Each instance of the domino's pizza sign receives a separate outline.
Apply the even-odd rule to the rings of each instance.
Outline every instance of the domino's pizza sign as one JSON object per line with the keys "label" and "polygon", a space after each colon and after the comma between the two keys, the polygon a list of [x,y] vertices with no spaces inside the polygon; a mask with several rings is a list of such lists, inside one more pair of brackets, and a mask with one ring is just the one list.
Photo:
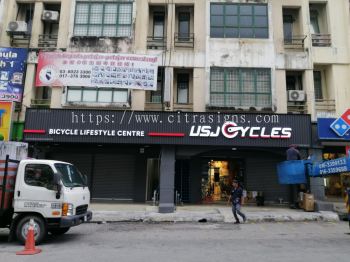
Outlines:
{"label": "domino's pizza sign", "polygon": [[318,121],[318,134],[320,139],[331,140],[345,140],[350,141],[350,109],[347,110],[347,111],[338,118],[337,119],[331,118],[319,118]]}

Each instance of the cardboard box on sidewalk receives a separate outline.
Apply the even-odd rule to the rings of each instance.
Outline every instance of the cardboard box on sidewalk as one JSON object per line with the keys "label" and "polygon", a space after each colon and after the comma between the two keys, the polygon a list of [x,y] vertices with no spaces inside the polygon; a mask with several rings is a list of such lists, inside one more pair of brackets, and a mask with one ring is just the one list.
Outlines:
{"label": "cardboard box on sidewalk", "polygon": [[315,211],[315,202],[314,195],[312,194],[304,194],[303,197],[303,207],[305,211]]}

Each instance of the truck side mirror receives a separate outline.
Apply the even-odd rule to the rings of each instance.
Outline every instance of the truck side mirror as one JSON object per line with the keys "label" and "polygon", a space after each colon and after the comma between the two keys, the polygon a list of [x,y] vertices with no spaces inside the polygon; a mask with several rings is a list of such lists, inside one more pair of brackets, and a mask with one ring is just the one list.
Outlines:
{"label": "truck side mirror", "polygon": [[56,188],[57,192],[56,193],[56,199],[59,199],[61,195],[61,191],[62,187],[60,182],[61,180],[61,175],[58,173],[54,173],[54,184]]}

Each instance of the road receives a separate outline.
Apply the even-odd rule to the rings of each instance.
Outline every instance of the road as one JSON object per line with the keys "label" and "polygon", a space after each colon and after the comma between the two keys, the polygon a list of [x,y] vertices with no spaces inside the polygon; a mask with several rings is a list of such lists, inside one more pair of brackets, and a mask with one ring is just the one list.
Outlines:
{"label": "road", "polygon": [[109,224],[91,224],[81,225],[72,229],[64,235],[56,238],[49,236],[47,241],[39,247],[44,251],[39,255],[23,257],[16,256],[15,252],[21,250],[22,246],[15,242],[10,244],[6,242],[6,231],[0,230],[0,261],[34,261],[38,262],[69,261],[80,262],[94,261],[98,262],[105,261],[149,262],[158,261],[189,261],[194,262],[238,261],[242,262],[249,261],[287,262],[310,261],[324,262],[335,261],[350,261],[350,232],[348,223],[344,222],[336,223],[324,223],[310,222],[308,223],[281,223],[247,224],[236,225],[230,224],[211,224],[207,223],[187,224],[178,223],[174,224],[117,223]]}

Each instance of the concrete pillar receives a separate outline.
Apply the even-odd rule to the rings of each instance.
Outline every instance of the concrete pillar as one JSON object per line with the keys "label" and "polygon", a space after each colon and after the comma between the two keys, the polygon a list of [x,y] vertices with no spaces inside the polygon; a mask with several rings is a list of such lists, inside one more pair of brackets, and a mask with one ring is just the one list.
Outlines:
{"label": "concrete pillar", "polygon": [[170,213],[174,212],[175,208],[174,200],[175,168],[175,146],[162,146],[161,153],[160,176],[160,182],[159,209],[159,213]]}
{"label": "concrete pillar", "polygon": [[303,86],[306,93],[306,97],[307,111],[308,114],[311,114],[312,118],[313,121],[317,120],[316,117],[315,102],[314,83],[313,74],[313,70],[305,70],[304,75],[303,82]]}
{"label": "concrete pillar", "polygon": [[205,105],[206,97],[206,93],[207,95],[206,89],[207,85],[206,84],[206,73],[204,68],[194,68],[193,71],[193,111],[198,112],[204,112],[206,109],[206,103]]}
{"label": "concrete pillar", "polygon": [[[310,178],[310,188],[312,195],[313,193],[316,200],[321,200],[321,201],[325,200],[325,196],[324,179],[322,178]],[[320,149],[313,149],[312,152],[313,160],[315,162],[313,163],[322,161],[322,150]]]}
{"label": "concrete pillar", "polygon": [[169,5],[168,3],[168,9],[167,28],[167,50],[171,51],[173,49],[174,45],[174,40],[175,20],[176,16],[175,9],[175,4],[170,3]]}
{"label": "concrete pillar", "polygon": [[135,26],[135,32],[137,32],[137,37],[134,38],[134,46],[137,53],[143,54],[146,52],[147,48],[147,42],[148,30],[145,30],[145,27],[149,28],[149,6],[148,1],[140,0],[136,0],[136,9]]}
{"label": "concrete pillar", "polygon": [[170,107],[172,108],[173,101],[172,97],[173,97],[172,93],[173,87],[174,69],[175,68],[170,67],[166,67],[164,71],[165,71],[164,84],[164,101],[165,103],[168,102]]}
{"label": "concrete pillar", "polygon": [[35,3],[34,12],[32,26],[31,36],[30,43],[30,47],[37,47],[38,45],[39,39],[39,35],[43,33],[43,24],[41,19],[44,8],[44,6],[43,2],[37,2]]}
{"label": "concrete pillar", "polygon": [[22,104],[22,108],[20,116],[20,121],[24,121],[26,108],[27,108],[31,106],[31,100],[35,98],[35,85],[34,85],[36,69],[36,65],[33,63],[28,63],[27,66],[25,81],[24,87]]}
{"label": "concrete pillar", "polygon": [[275,91],[272,93],[274,94],[273,99],[273,103],[277,108],[277,113],[281,113],[286,114],[288,109],[287,106],[288,97],[287,99],[286,79],[286,71],[284,70],[275,70],[275,83],[274,81]]}
{"label": "concrete pillar", "polygon": [[144,111],[145,109],[145,98],[146,96],[145,91],[141,90],[132,90],[131,93],[131,100],[132,110]]}
{"label": "concrete pillar", "polygon": [[69,42],[68,37],[70,25],[70,17],[71,13],[70,12],[73,7],[73,3],[71,3],[75,1],[61,1],[61,7],[59,23],[59,27],[57,44],[57,48],[67,48],[68,42]]}
{"label": "concrete pillar", "polygon": [[62,94],[62,87],[51,87],[51,101],[50,108],[61,108]]}

